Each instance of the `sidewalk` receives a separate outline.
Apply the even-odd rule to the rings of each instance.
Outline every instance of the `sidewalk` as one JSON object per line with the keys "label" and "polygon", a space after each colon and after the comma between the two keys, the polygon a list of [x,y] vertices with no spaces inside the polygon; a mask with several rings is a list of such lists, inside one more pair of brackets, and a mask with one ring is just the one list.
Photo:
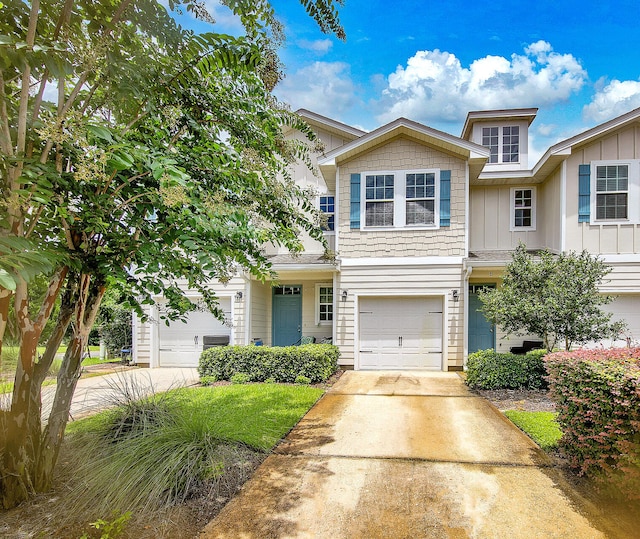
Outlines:
{"label": "sidewalk", "polygon": [[[199,382],[196,368],[139,368],[135,369],[121,370],[111,374],[80,379],[75,390],[70,411],[71,419],[77,419],[86,415],[114,405],[121,397],[123,389],[129,389],[133,387],[150,391],[160,392],[179,387],[193,385]],[[51,408],[55,392],[56,385],[43,387],[42,401],[43,405],[43,417],[47,417]]]}

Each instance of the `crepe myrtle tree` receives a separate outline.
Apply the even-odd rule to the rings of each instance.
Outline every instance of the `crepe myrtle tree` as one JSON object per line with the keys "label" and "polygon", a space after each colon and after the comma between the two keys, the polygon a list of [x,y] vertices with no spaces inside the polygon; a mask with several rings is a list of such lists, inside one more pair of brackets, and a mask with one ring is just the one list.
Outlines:
{"label": "crepe myrtle tree", "polygon": [[537,335],[541,337],[547,350],[552,351],[560,341],[564,344],[565,350],[569,350],[573,344],[580,344],[599,339],[618,336],[627,326],[622,322],[612,322],[610,313],[604,312],[601,307],[613,301],[615,297],[599,293],[599,286],[611,269],[603,261],[585,251],[578,253],[572,252],[555,255],[546,250],[542,251],[535,256],[528,252],[525,245],[520,244],[513,254],[512,261],[506,266],[502,285],[495,289],[485,289],[479,295],[487,319],[500,326],[508,333]]}
{"label": "crepe myrtle tree", "polygon": [[[275,51],[282,34],[269,1],[228,0],[224,2],[241,19],[246,32],[239,37],[210,33],[196,35],[179,27],[160,3],[149,0],[15,0],[4,2],[0,12],[0,154],[0,345],[12,301],[20,351],[9,408],[0,412],[0,504],[7,509],[50,486],[86,343],[108,285],[117,283],[126,304],[144,316],[143,306],[160,294],[167,298],[170,317],[194,308],[177,283],[183,282],[201,294],[208,309],[220,314],[215,296],[205,285],[212,280],[227,280],[240,269],[264,280],[271,272],[261,247],[269,242],[300,252],[302,230],[322,241],[318,218],[307,193],[296,186],[287,172],[294,159],[309,162],[309,146],[316,142],[312,130],[298,117],[276,101],[271,92],[283,74]],[[73,332],[59,372],[52,409],[43,425],[40,388],[69,324]],[[334,1],[301,1],[302,5],[324,30],[342,35]],[[39,307],[30,305],[30,276],[43,271],[50,281]],[[57,301],[60,308],[43,356],[38,357],[35,349]],[[170,0],[169,7],[190,10],[207,18],[202,2],[177,3]],[[298,129],[307,141],[285,139],[286,129]]]}

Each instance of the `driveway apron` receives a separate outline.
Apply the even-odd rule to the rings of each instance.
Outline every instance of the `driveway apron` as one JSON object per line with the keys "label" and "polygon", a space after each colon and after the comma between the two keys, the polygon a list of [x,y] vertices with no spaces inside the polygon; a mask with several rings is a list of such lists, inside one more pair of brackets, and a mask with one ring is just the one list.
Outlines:
{"label": "driveway apron", "polygon": [[317,403],[264,462],[243,489],[203,531],[200,539],[227,538],[514,538],[612,538],[606,524],[594,517],[598,511],[575,493],[552,466],[545,454],[487,401],[471,393],[456,373],[376,372],[349,371]]}

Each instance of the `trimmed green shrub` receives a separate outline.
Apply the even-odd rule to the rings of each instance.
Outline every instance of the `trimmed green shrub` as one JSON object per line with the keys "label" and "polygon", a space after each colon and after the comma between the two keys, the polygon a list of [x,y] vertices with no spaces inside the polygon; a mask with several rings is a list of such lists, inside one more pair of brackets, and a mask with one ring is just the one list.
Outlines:
{"label": "trimmed green shrub", "polygon": [[307,377],[303,375],[298,375],[295,380],[296,385],[297,384],[304,385],[309,385],[311,382],[310,378]]}
{"label": "trimmed green shrub", "polygon": [[230,378],[231,383],[234,384],[245,384],[245,383],[249,382],[249,375],[245,373],[239,372],[238,373],[234,373]]}
{"label": "trimmed green shrub", "polygon": [[311,344],[307,345],[286,347],[240,346],[213,347],[203,351],[200,358],[198,371],[201,378],[211,376],[219,380],[230,380],[235,373],[243,373],[247,375],[250,382],[263,382],[270,379],[276,382],[295,383],[297,377],[302,376],[308,378],[311,383],[326,381],[337,369],[337,363],[339,356],[339,350],[336,346],[329,344]]}
{"label": "trimmed green shrub", "polygon": [[583,350],[550,354],[545,359],[552,398],[557,402],[558,422],[563,432],[559,445],[568,458],[569,464],[581,474],[587,474],[632,499],[640,499],[640,348],[626,349],[622,348],[606,350]]}
{"label": "trimmed green shrub", "polygon": [[218,379],[214,376],[204,376],[200,378],[200,381],[201,385],[205,386],[209,386],[218,381]]}
{"label": "trimmed green shrub", "polygon": [[507,353],[499,353],[492,349],[475,352],[469,355],[467,365],[466,382],[471,388],[486,389],[543,389],[547,387],[545,366],[543,358],[547,350],[534,350],[522,355]]}

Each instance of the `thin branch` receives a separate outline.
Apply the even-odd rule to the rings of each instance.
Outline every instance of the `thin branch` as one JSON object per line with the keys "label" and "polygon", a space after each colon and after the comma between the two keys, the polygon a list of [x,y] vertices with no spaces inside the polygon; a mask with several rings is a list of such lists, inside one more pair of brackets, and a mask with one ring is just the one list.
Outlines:
{"label": "thin branch", "polygon": [[13,148],[11,140],[10,128],[8,121],[8,115],[6,103],[5,85],[3,71],[0,69],[0,117],[2,124],[0,127],[0,147],[6,156],[11,156],[13,153]]}

